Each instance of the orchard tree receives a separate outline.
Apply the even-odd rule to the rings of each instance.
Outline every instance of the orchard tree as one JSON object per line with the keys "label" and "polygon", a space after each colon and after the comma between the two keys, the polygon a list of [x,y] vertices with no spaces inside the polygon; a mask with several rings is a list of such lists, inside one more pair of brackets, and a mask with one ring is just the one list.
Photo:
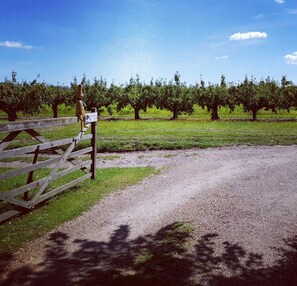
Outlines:
{"label": "orchard tree", "polygon": [[[111,111],[110,105],[112,104],[113,100],[108,91],[107,83],[105,79],[103,79],[101,75],[99,79],[98,78],[94,78],[93,82],[92,82],[84,75],[82,79],[81,84],[83,86],[84,100],[84,104],[87,110],[91,110],[92,107],[96,107],[99,114],[100,113],[102,112],[104,107],[108,110],[109,114]],[[76,77],[75,76],[73,83],[72,81],[71,86],[73,98],[75,101],[75,97],[77,90],[78,83]]]}
{"label": "orchard tree", "polygon": [[237,85],[232,82],[233,83],[229,83],[228,90],[227,105],[231,111],[229,112],[234,111],[235,107],[240,105],[239,89]]}
{"label": "orchard tree", "polygon": [[297,87],[296,85],[292,85],[291,87],[290,85],[290,95],[291,95],[290,99],[291,103],[291,107],[295,107],[293,108],[297,109]]}
{"label": "orchard tree", "polygon": [[100,114],[103,110],[104,106],[107,110],[111,110],[109,108],[112,103],[112,99],[108,97],[108,89],[106,80],[101,77],[100,75],[100,79],[96,78],[94,79],[92,84],[88,83],[85,87],[86,94],[85,95],[85,103],[88,110],[92,110],[90,109],[95,106]]}
{"label": "orchard tree", "polygon": [[110,105],[106,107],[107,110],[110,115],[112,115],[112,104],[116,103],[118,99],[124,92],[123,86],[122,85],[118,86],[113,83],[111,83],[110,87],[108,89],[106,96],[109,99]]}
{"label": "orchard tree", "polygon": [[155,84],[152,78],[149,84],[144,84],[143,91],[144,101],[144,106],[143,111],[146,112],[147,110],[147,108],[151,108],[152,106],[156,104],[156,100],[158,93],[158,81],[155,81]]}
{"label": "orchard tree", "polygon": [[41,111],[39,110],[44,106],[46,102],[45,89],[45,85],[42,83],[38,83],[36,79],[30,82],[24,81],[21,83],[17,82],[16,75],[17,77],[17,73],[13,71],[11,76],[11,80],[5,78],[5,81],[0,83],[0,109],[7,113],[9,121],[14,121],[18,118],[17,113],[22,112],[26,115],[34,115]]}
{"label": "orchard tree", "polygon": [[122,94],[117,97],[117,111],[119,111],[128,105],[130,105],[134,110],[134,119],[139,121],[140,117],[140,110],[146,111],[147,107],[151,107],[153,105],[154,101],[153,82],[149,86],[141,83],[138,75],[136,75],[136,78],[131,77],[129,83],[126,83]]}
{"label": "orchard tree", "polygon": [[275,80],[274,79],[270,79],[268,76],[265,80],[261,80],[258,85],[259,91],[266,99],[266,105],[264,108],[265,110],[269,110],[269,109],[273,112],[277,113],[277,109],[281,109],[281,99],[279,95],[279,87]]}
{"label": "orchard tree", "polygon": [[239,92],[240,102],[243,106],[245,112],[252,112],[252,120],[256,120],[258,111],[264,108],[267,110],[271,109],[275,112],[278,105],[277,96],[278,95],[276,83],[268,78],[267,77],[266,81],[262,80],[258,83],[257,83],[255,78],[248,79],[246,75],[244,82],[239,85]]}
{"label": "orchard tree", "polygon": [[218,113],[219,108],[222,106],[227,106],[227,104],[232,111],[234,110],[234,103],[232,99],[232,94],[229,93],[225,79],[224,75],[221,76],[221,81],[220,85],[216,84],[209,84],[206,88],[205,83],[202,79],[201,79],[200,83],[198,100],[198,104],[203,108],[206,106],[208,111],[211,113],[211,120],[216,120],[220,119]]}
{"label": "orchard tree", "polygon": [[247,76],[246,76],[243,82],[239,85],[240,102],[243,106],[245,112],[251,112],[252,114],[252,119],[256,121],[257,113],[258,111],[264,107],[266,103],[264,98],[260,96],[259,97],[257,84],[254,77],[249,80]]}
{"label": "orchard tree", "polygon": [[294,86],[292,81],[287,80],[286,76],[282,76],[281,81],[281,85],[279,89],[280,107],[280,108],[285,109],[289,112],[291,107],[293,107],[297,108],[297,99],[296,86]]}
{"label": "orchard tree", "polygon": [[193,113],[194,99],[191,89],[187,88],[186,84],[180,81],[180,75],[177,71],[174,76],[174,80],[164,84],[158,97],[156,102],[156,106],[161,109],[165,109],[172,112],[172,120],[176,120],[182,112],[190,114]]}
{"label": "orchard tree", "polygon": [[65,86],[55,85],[46,85],[46,100],[48,104],[51,108],[53,112],[53,118],[58,118],[58,111],[59,105],[63,104],[67,105],[72,103],[71,93],[69,88]]}

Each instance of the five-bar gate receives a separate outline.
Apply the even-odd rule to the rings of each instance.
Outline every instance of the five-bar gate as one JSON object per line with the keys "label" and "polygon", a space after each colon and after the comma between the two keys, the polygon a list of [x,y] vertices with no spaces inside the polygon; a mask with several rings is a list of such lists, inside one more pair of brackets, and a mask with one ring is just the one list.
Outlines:
{"label": "five-bar gate", "polygon": [[[86,126],[81,129],[79,123],[79,133],[74,137],[50,141],[40,134],[36,129],[45,128],[73,123],[77,121],[77,117],[68,117],[64,118],[49,119],[15,122],[4,124],[0,124],[0,132],[10,132],[0,143],[0,159],[26,155],[32,155],[32,163],[31,165],[8,171],[0,174],[0,200],[4,201],[13,205],[15,208],[0,214],[0,222],[8,219],[20,213],[25,210],[29,210],[38,204],[88,178],[95,179],[96,173],[96,119],[92,122],[87,122]],[[7,148],[21,132],[26,132],[34,139],[38,141],[38,144],[12,149]],[[26,183],[11,190],[4,190],[1,186],[1,181],[13,178],[21,174],[26,174],[27,178]],[[78,170],[82,170],[82,175],[63,185],[55,188],[49,188],[50,183],[57,179]],[[33,181],[33,174],[35,170],[50,167],[50,172],[46,177]],[[44,161],[38,161],[39,155],[46,151],[59,155]],[[75,149],[78,143],[87,140],[91,141],[90,147],[86,147],[78,150]],[[90,160],[77,160],[78,156],[90,154]],[[94,109],[92,115],[96,115],[89,118],[97,118],[97,112]],[[90,134],[85,134],[90,126],[91,128]]]}

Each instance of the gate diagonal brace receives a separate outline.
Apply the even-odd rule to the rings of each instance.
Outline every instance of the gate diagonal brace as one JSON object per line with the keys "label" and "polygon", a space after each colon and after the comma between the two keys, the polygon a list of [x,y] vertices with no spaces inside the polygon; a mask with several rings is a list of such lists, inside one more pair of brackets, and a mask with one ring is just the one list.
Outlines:
{"label": "gate diagonal brace", "polygon": [[73,141],[63,155],[61,159],[58,163],[55,168],[51,171],[46,180],[39,190],[35,195],[29,202],[29,204],[31,207],[31,208],[35,205],[39,198],[45,191],[50,182],[54,179],[56,174],[63,164],[67,161],[68,157],[73,150],[74,148],[77,144],[82,138],[84,134],[87,130],[89,128],[85,127],[74,139],[73,137]]}
{"label": "gate diagonal brace", "polygon": [[[46,143],[51,142],[48,140],[35,130],[33,129],[27,129],[23,131],[25,131],[30,135],[36,139],[38,141],[42,143]],[[64,154],[64,151],[60,148],[50,148],[53,152],[61,156],[65,155]],[[73,158],[68,158],[67,161],[73,165],[76,165],[80,163],[75,159]],[[85,172],[85,173],[89,173],[85,170],[87,169],[85,168],[81,170]],[[88,125],[84,132],[83,132],[84,134],[87,130],[89,126],[90,125]],[[81,131],[80,133],[82,133]]]}

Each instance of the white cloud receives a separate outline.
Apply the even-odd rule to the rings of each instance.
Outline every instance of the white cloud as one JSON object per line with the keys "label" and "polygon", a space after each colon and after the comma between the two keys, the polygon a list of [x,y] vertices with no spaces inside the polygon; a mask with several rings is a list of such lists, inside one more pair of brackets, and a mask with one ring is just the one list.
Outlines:
{"label": "white cloud", "polygon": [[297,64],[297,51],[291,54],[288,54],[285,56],[284,57],[287,63],[290,64]]}
{"label": "white cloud", "polygon": [[262,14],[258,14],[254,16],[254,20],[255,18],[256,20],[264,18],[264,14],[260,13]]}
{"label": "white cloud", "polygon": [[283,0],[275,0],[276,3],[281,4],[285,3],[285,1]]}
{"label": "white cloud", "polygon": [[24,45],[23,43],[19,42],[10,41],[6,41],[4,42],[0,42],[0,46],[10,48],[16,48],[27,49],[31,49],[34,47],[29,45]]}
{"label": "white cloud", "polygon": [[222,56],[218,56],[214,58],[217,60],[221,60],[222,59],[223,60],[228,59],[228,55],[224,55]]}
{"label": "white cloud", "polygon": [[297,9],[291,9],[289,10],[286,11],[290,14],[292,14],[296,15],[297,13]]}
{"label": "white cloud", "polygon": [[259,38],[267,38],[268,36],[266,32],[260,32],[258,31],[254,32],[250,31],[252,32],[243,33],[237,32],[239,33],[235,33],[229,37],[229,40],[233,41],[244,40]]}

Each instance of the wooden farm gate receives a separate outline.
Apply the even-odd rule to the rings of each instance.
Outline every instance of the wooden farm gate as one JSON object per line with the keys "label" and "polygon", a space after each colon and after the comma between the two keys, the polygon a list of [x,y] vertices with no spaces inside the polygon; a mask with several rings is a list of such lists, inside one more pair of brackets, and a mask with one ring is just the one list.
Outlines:
{"label": "wooden farm gate", "polygon": [[[34,129],[38,129],[55,126],[60,126],[73,123],[77,121],[77,117],[71,117],[17,122],[13,122],[5,124],[0,124],[0,132],[10,132],[0,143],[0,159],[7,158],[11,158],[28,154],[32,156],[32,164],[28,166],[8,171],[4,173],[0,173],[0,200],[1,200],[13,205],[13,209],[0,214],[0,223],[25,211],[33,208],[38,204],[88,178],[95,179],[96,173],[96,130],[97,112],[93,109],[94,113],[87,114],[87,123],[82,129],[79,122],[79,132],[77,136],[71,138],[49,141]],[[26,132],[34,139],[38,141],[38,144],[14,149],[6,149],[21,132]],[[27,174],[27,182],[21,186],[8,191],[4,190],[1,186],[1,181],[12,178],[21,174]],[[54,189],[49,189],[48,186],[53,181],[78,170],[82,170],[83,175],[65,184]],[[33,181],[33,174],[35,170],[47,167],[51,167],[49,175],[43,178]],[[45,161],[38,161],[39,155],[45,151],[59,155]],[[91,146],[75,151],[74,150],[78,143],[86,140],[91,140]],[[76,157],[90,153],[90,160],[84,161],[78,161]],[[91,134],[85,134],[89,127],[91,127]],[[88,114],[91,119],[88,121]]]}

